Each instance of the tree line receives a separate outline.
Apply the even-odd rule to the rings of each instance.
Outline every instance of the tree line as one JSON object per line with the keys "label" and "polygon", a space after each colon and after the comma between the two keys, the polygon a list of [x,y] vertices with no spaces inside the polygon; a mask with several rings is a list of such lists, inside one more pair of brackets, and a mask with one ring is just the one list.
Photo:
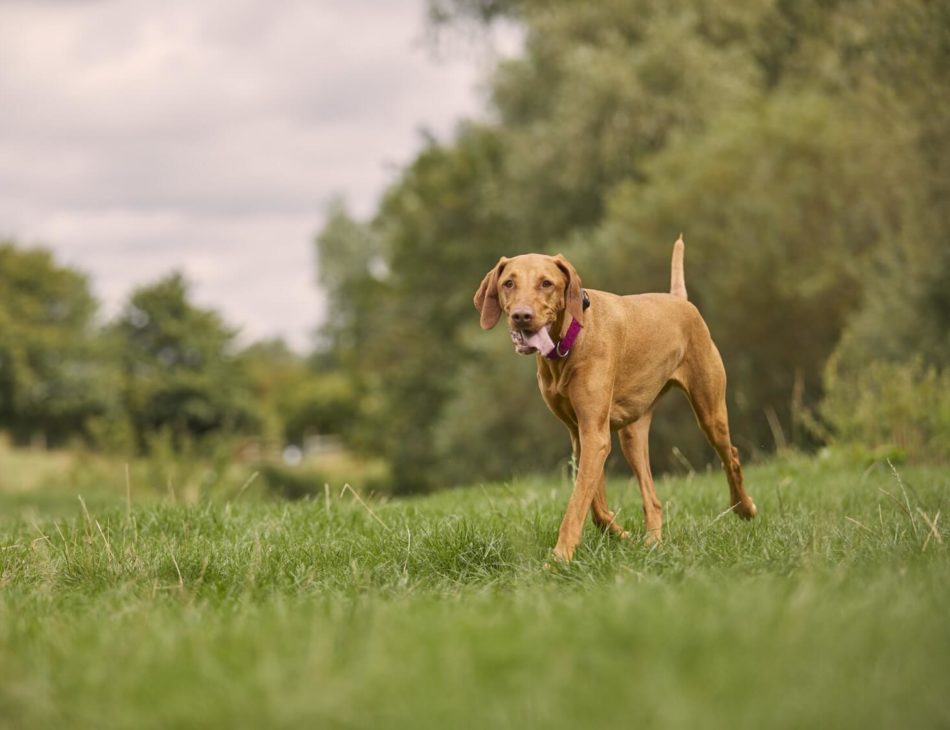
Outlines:
{"label": "tree line", "polygon": [[234,330],[215,311],[198,307],[191,300],[188,283],[180,273],[171,273],[134,291],[113,321],[102,324],[86,275],[57,263],[49,251],[0,242],[0,426],[17,445],[40,444],[55,447],[75,444],[127,453],[149,453],[158,440],[175,451],[200,451],[212,441],[249,437],[262,438],[278,444],[300,443],[308,433],[337,433],[347,414],[346,384],[332,373],[323,375],[277,339],[239,348]]}

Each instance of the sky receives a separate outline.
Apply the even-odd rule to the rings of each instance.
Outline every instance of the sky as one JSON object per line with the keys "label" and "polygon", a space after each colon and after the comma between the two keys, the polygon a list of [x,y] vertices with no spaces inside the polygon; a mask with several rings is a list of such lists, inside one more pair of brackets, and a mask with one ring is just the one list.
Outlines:
{"label": "sky", "polygon": [[134,288],[176,270],[185,272],[197,304],[217,309],[245,342],[279,335],[304,352],[325,308],[315,284],[314,237],[322,225],[328,203],[340,196],[358,217],[371,214],[381,193],[422,146],[422,130],[448,140],[460,119],[484,116],[486,72],[496,58],[517,49],[516,32],[501,28],[473,43],[458,36],[438,45],[428,39],[423,0],[0,0],[0,239],[53,250],[57,261],[87,272],[106,318],[116,313]]}

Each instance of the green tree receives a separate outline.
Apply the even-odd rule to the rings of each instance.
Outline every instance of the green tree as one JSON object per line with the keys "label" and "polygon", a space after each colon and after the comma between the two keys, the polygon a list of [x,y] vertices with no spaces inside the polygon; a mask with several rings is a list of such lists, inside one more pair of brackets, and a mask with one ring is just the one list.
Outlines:
{"label": "green tree", "polygon": [[302,444],[308,435],[339,435],[348,433],[354,420],[357,401],[353,390],[354,381],[341,370],[331,370],[321,373],[314,363],[290,350],[281,339],[255,343],[244,350],[240,357],[249,380],[260,415],[262,436],[284,443]]}
{"label": "green tree", "polygon": [[8,242],[0,244],[0,427],[8,430],[16,441],[22,443],[38,438],[50,444],[60,444],[72,437],[88,438],[90,421],[113,408],[115,402],[111,388],[114,372],[102,356],[102,345],[95,326],[97,303],[90,292],[87,278],[71,268],[58,265],[50,252],[40,249],[24,250]]}
{"label": "green tree", "polygon": [[253,430],[257,425],[257,417],[244,371],[235,355],[234,332],[225,325],[217,313],[194,306],[188,299],[188,287],[180,273],[172,273],[154,284],[138,288],[112,327],[122,365],[122,397],[139,449],[147,449],[151,438],[164,433],[170,436],[174,447],[182,448],[211,436]]}
{"label": "green tree", "polygon": [[[862,3],[868,22],[861,28],[847,28],[840,43],[842,56],[848,59],[840,75],[844,80],[839,84],[853,90],[854,102],[863,114],[890,121],[888,140],[902,159],[905,174],[889,180],[894,189],[894,201],[883,213],[893,222],[884,246],[879,246],[862,274],[864,278],[862,305],[848,324],[835,360],[840,375],[860,371],[875,359],[912,365],[919,359],[929,365],[946,367],[950,360],[950,247],[946,244],[950,227],[950,123],[950,97],[945,93],[946,79],[950,71],[950,7],[946,3],[930,2]],[[873,163],[877,175],[894,168]]]}

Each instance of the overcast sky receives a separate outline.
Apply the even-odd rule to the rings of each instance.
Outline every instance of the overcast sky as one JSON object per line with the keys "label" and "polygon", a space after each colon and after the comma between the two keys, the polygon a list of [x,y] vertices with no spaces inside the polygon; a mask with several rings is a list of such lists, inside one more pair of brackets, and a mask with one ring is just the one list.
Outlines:
{"label": "overcast sky", "polygon": [[[453,44],[439,55],[425,40],[424,0],[0,0],[0,237],[53,249],[58,260],[87,271],[108,315],[115,312],[133,288],[175,269],[184,271],[200,304],[217,308],[242,334],[242,341],[280,334],[303,350],[323,311],[314,283],[314,238],[329,200],[341,194],[356,214],[369,214],[382,190],[420,147],[422,128],[446,139],[461,118],[481,115],[485,103],[480,83],[493,56],[488,45]],[[517,39],[511,31],[495,38],[495,52],[513,48]]]}

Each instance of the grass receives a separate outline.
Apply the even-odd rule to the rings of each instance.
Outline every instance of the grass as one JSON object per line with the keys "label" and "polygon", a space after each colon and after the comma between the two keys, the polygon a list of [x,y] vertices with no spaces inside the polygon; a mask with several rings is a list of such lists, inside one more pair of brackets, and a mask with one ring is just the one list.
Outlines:
{"label": "grass", "polygon": [[[724,515],[727,486],[718,472],[659,482],[668,520],[664,543],[656,549],[605,538],[589,527],[574,564],[543,570],[570,487],[557,481],[534,480],[445,492],[421,499],[361,503],[349,492],[294,503],[264,498],[256,485],[183,504],[134,492],[128,504],[121,475],[84,507],[66,486],[0,492],[0,641],[0,727],[387,727],[535,728],[644,726],[677,728],[946,727],[950,724],[950,560],[940,514],[947,512],[950,473],[943,469],[869,467],[792,457],[747,470],[747,480],[761,515],[752,525]],[[608,489],[626,527],[642,527],[636,486],[618,481]]]}

